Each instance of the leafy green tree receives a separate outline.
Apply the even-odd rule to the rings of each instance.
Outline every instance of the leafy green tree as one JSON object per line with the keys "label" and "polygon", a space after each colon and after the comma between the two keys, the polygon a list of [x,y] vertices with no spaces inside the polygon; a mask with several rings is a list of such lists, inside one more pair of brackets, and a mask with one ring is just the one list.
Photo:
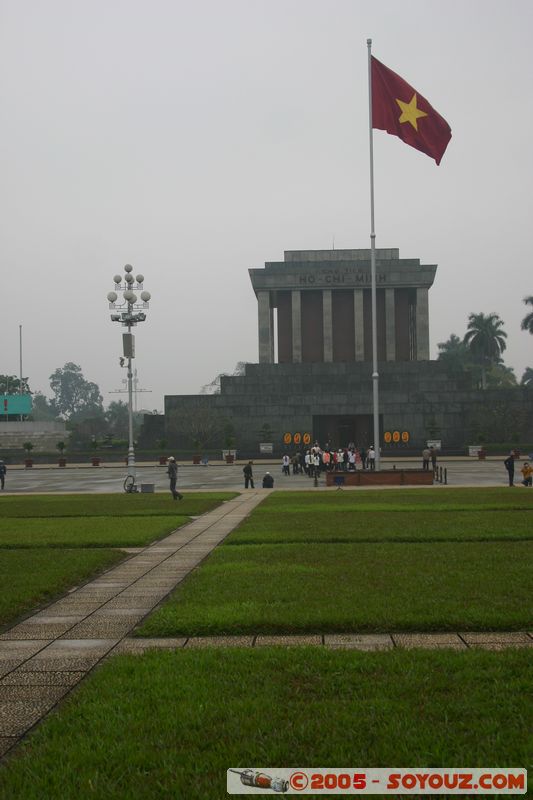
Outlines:
{"label": "leafy green tree", "polygon": [[49,401],[47,397],[40,392],[36,392],[32,398],[32,408],[31,419],[35,421],[53,421],[57,418],[58,414],[54,406],[53,402]]}
{"label": "leafy green tree", "polygon": [[55,395],[53,404],[59,414],[68,420],[88,418],[103,418],[103,409],[102,398],[99,388],[96,384],[85,379],[80,366],[68,361],[63,368],[58,368],[50,377],[50,386]]}
{"label": "leafy green tree", "polygon": [[461,339],[456,334],[452,333],[447,341],[438,343],[438,360],[444,362],[452,368],[463,369],[470,369],[474,364],[471,352],[467,344]]}
{"label": "leafy green tree", "polygon": [[[0,394],[18,394],[21,386],[21,380],[17,376],[5,374],[7,375],[0,375]],[[22,393],[31,393],[29,388],[28,377],[22,379]]]}
{"label": "leafy green tree", "polygon": [[[531,334],[533,334],[533,311],[525,316],[521,323],[521,329],[527,331]],[[527,305],[533,306],[533,296],[529,296],[524,298],[523,302]]]}
{"label": "leafy green tree", "polygon": [[114,437],[123,439],[128,437],[129,424],[128,409],[128,404],[121,400],[111,402],[105,412],[105,416],[109,432]]}
{"label": "leafy green tree", "polygon": [[520,385],[529,388],[533,388],[533,368],[527,367],[524,372],[522,376]]}
{"label": "leafy green tree", "polygon": [[468,318],[468,324],[467,331],[463,340],[470,350],[474,359],[481,366],[481,379],[482,389],[487,389],[487,369],[501,361],[501,357],[506,348],[506,341],[507,335],[503,328],[504,323],[496,313],[485,314],[481,313],[471,313]]}
{"label": "leafy green tree", "polygon": [[487,382],[487,388],[494,389],[504,389],[516,387],[518,385],[516,376],[512,367],[508,367],[501,363],[494,364],[488,369],[486,374]]}

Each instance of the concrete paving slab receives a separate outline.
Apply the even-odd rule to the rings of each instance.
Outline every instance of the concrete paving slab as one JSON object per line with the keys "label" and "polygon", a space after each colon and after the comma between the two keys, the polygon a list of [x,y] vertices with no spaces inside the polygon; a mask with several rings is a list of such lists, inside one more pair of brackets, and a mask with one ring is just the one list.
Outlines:
{"label": "concrete paving slab", "polygon": [[533,648],[533,642],[506,641],[508,642],[478,642],[469,646],[472,648],[496,651],[511,649],[528,649]]}
{"label": "concrete paving slab", "polygon": [[84,656],[67,655],[63,657],[49,657],[45,659],[35,657],[23,663],[19,667],[21,671],[48,671],[57,672],[64,671],[68,672],[79,671],[87,672],[95,666],[101,659],[104,655]]}
{"label": "concrete paving slab", "polygon": [[148,638],[144,639],[126,638],[120,642],[113,652],[113,655],[118,654],[141,654],[149,650],[156,649],[168,650],[181,649],[187,641],[185,637],[180,638],[162,638],[152,639]]}
{"label": "concrete paving slab", "polygon": [[194,648],[227,647],[252,647],[254,638],[251,634],[250,636],[218,636],[196,637],[192,637],[188,639],[185,645],[186,649]]}
{"label": "concrete paving slab", "polygon": [[55,705],[55,701],[35,703],[27,702],[15,702],[10,702],[0,703],[0,737],[20,737],[35,724]]}
{"label": "concrete paving slab", "polygon": [[394,647],[392,641],[380,643],[376,642],[372,643],[356,643],[348,645],[339,643],[337,644],[326,644],[327,649],[343,650],[367,652],[392,650]]}
{"label": "concrete paving slab", "polygon": [[0,686],[10,685],[23,686],[64,686],[71,687],[75,685],[84,677],[86,673],[82,671],[64,672],[38,671],[33,672],[20,670],[16,669],[8,675],[0,680]]}
{"label": "concrete paving slab", "polygon": [[311,645],[316,646],[322,644],[322,637],[319,635],[258,635],[255,640],[255,646],[282,646],[286,647],[293,646],[302,646]]}
{"label": "concrete paving slab", "polygon": [[0,660],[16,658],[26,658],[30,657],[47,646],[46,643],[41,640],[28,640],[24,641],[0,641]]}
{"label": "concrete paving slab", "polygon": [[510,644],[519,643],[533,643],[532,639],[527,632],[466,632],[460,634],[461,638],[470,645],[475,645],[483,643],[506,643]]}
{"label": "concrete paving slab", "polygon": [[41,624],[37,621],[24,623],[14,627],[4,634],[0,635],[0,640],[14,640],[19,639],[24,640],[25,638],[48,640],[55,638],[66,632],[79,621],[75,619],[74,621],[67,623],[53,623]]}
{"label": "concrete paving slab", "polygon": [[461,649],[465,647],[464,643],[456,633],[419,633],[415,634],[391,634],[396,647],[408,649],[419,648],[430,648],[442,646],[449,646]]}
{"label": "concrete paving slab", "polygon": [[4,659],[0,661],[0,679],[9,674],[15,669],[24,663],[24,658],[16,658],[12,659]]}
{"label": "concrete paving slab", "polygon": [[0,705],[17,701],[36,704],[43,703],[47,704],[56,702],[69,691],[69,687],[65,685],[46,685],[46,686],[30,684],[31,685],[0,685]]}
{"label": "concrete paving slab", "polygon": [[0,756],[4,755],[11,747],[19,741],[18,737],[10,737],[0,736]]}
{"label": "concrete paving slab", "polygon": [[93,615],[85,621],[80,623],[62,636],[62,641],[79,639],[81,637],[89,639],[93,638],[97,640],[104,637],[108,638],[111,637],[119,639],[126,635],[143,617],[143,615],[138,615],[121,618],[112,618]]}
{"label": "concrete paving slab", "polygon": [[393,642],[389,634],[326,634],[324,637],[324,644],[329,647],[349,649],[354,648],[358,649],[363,648],[377,648],[388,649],[393,647]]}

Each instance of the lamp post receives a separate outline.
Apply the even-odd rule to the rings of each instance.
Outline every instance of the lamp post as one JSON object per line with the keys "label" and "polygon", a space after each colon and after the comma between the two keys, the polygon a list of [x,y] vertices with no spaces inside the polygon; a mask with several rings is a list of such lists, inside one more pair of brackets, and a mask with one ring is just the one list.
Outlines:
{"label": "lamp post", "polygon": [[[123,356],[119,360],[122,367],[126,360],[128,387],[128,421],[129,435],[127,465],[128,469],[124,487],[131,492],[135,488],[135,459],[133,435],[133,381],[132,360],[135,356],[135,349],[134,336],[130,330],[140,322],[145,321],[146,315],[143,310],[149,308],[150,293],[143,290],[144,276],[140,274],[133,276],[133,267],[127,263],[124,268],[124,276],[118,274],[114,276],[114,291],[108,292],[109,309],[119,312],[111,314],[111,320],[119,323],[127,329],[127,333],[123,333]],[[140,302],[134,290],[140,291]],[[118,292],[122,292],[122,299],[120,302]]]}

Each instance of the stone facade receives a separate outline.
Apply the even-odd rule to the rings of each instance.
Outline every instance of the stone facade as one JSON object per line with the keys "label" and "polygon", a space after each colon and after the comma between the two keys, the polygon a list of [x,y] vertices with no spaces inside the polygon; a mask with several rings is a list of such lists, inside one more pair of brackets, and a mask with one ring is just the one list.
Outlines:
{"label": "stone facade", "polygon": [[[271,441],[278,455],[284,448],[283,435],[296,433],[305,436],[340,447],[351,441],[362,447],[373,443],[372,406],[372,336],[369,250],[345,250],[337,251],[287,251],[283,262],[266,262],[264,269],[249,270],[258,305],[259,364],[247,364],[245,375],[222,377],[220,395],[165,396],[165,436],[177,447],[191,449],[191,434],[180,428],[180,420],[217,416],[233,426],[238,452],[257,457],[260,442]],[[420,452],[427,439],[441,439],[445,450],[459,451],[472,442],[472,414],[484,409],[501,409],[501,417],[520,421],[520,427],[533,442],[533,406],[531,393],[523,390],[480,392],[472,387],[470,373],[450,371],[442,362],[429,360],[429,310],[428,293],[436,274],[436,265],[422,265],[418,259],[400,259],[398,249],[377,250],[377,314],[380,429],[382,452]],[[224,447],[223,434],[211,438],[209,449]],[[386,432],[401,440],[387,442]]]}

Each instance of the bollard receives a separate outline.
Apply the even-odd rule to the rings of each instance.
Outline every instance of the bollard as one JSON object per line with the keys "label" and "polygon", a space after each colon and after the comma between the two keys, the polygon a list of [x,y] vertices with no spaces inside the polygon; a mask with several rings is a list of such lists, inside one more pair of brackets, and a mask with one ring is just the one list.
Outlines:
{"label": "bollard", "polygon": [[440,474],[439,481],[442,485],[443,481],[443,469],[441,465],[440,470]]}
{"label": "bollard", "polygon": [[315,468],[314,477],[314,486],[317,487],[318,487],[318,476],[317,471]]}
{"label": "bollard", "polygon": [[447,477],[447,468],[445,468],[444,471],[444,482],[446,486],[448,484]]}

